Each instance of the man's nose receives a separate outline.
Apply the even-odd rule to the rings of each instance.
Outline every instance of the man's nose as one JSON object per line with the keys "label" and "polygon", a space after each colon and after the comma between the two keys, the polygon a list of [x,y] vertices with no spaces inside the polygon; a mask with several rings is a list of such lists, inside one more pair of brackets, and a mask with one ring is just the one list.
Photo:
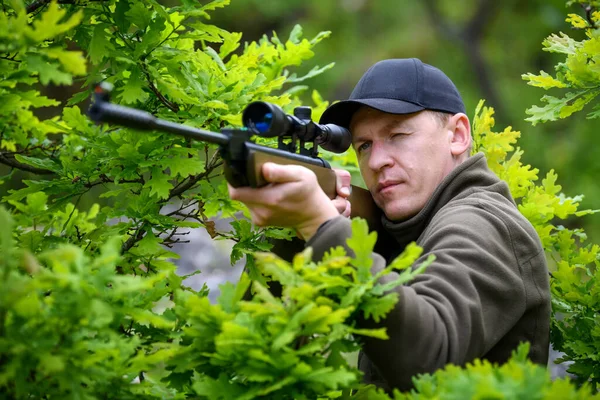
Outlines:
{"label": "man's nose", "polygon": [[390,153],[383,144],[376,143],[378,144],[373,143],[369,157],[368,164],[371,169],[375,171],[379,171],[382,169],[393,165],[394,161]]}

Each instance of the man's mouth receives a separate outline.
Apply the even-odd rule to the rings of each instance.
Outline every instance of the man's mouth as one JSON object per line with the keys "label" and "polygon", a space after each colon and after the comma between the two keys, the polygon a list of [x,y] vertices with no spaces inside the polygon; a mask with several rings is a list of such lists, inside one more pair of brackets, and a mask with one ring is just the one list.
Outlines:
{"label": "man's mouth", "polygon": [[401,181],[389,180],[379,182],[375,190],[379,193],[384,193],[390,189],[391,189],[401,183]]}

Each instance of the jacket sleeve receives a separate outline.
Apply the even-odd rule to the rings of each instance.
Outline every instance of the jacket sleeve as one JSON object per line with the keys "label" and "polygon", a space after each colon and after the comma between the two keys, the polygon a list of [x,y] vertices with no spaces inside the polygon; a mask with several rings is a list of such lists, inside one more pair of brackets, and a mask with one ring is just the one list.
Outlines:
{"label": "jacket sleeve", "polygon": [[[399,301],[384,321],[377,325],[372,321],[360,321],[366,327],[385,326],[390,339],[386,341],[365,337],[363,351],[390,386],[402,389],[411,388],[411,377],[416,374],[430,372],[449,363],[461,365],[477,357],[481,357],[509,331],[525,312],[526,292],[510,237],[510,232],[502,220],[481,208],[456,206],[449,210],[441,210],[428,226],[419,243],[424,251],[417,264],[433,253],[437,258],[424,272],[407,285],[395,289],[399,294]],[[335,218],[307,244],[313,246],[315,256],[320,257],[331,246],[344,245],[351,232],[349,219]],[[374,252],[374,272],[386,267],[384,258]],[[390,274],[384,280],[394,279],[396,275]]]}

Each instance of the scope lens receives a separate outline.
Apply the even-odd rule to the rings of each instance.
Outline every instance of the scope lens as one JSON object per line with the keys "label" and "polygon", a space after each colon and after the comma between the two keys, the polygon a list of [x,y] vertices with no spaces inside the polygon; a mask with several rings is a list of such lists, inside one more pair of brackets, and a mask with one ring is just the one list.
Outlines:
{"label": "scope lens", "polygon": [[272,129],[273,119],[275,117],[269,103],[261,102],[255,102],[247,106],[243,114],[243,124],[248,128],[255,131],[260,135],[268,133]]}
{"label": "scope lens", "polygon": [[263,137],[275,137],[287,134],[290,128],[288,118],[283,110],[277,105],[265,102],[258,101],[249,104],[244,110],[242,116],[243,125]]}
{"label": "scope lens", "polygon": [[263,133],[268,132],[269,129],[271,125],[273,117],[273,113],[267,113],[263,116],[262,120],[255,121],[250,119],[250,123],[259,131],[257,132]]}

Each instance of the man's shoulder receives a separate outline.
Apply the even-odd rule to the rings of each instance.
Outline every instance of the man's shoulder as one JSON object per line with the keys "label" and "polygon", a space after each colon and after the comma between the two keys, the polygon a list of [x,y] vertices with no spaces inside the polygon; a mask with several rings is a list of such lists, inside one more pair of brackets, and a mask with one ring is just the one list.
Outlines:
{"label": "man's shoulder", "polygon": [[[505,193],[497,190],[491,190],[485,187],[473,187],[465,190],[463,193],[447,202],[438,212],[461,212],[467,214],[475,209],[481,209],[489,211],[495,214],[499,212],[506,215],[511,216],[515,214],[522,216],[509,193],[507,188]],[[504,185],[504,182],[500,181],[497,185]]]}
{"label": "man's shoulder", "polygon": [[543,250],[538,234],[533,226],[520,212],[512,200],[494,192],[479,190],[473,190],[468,194],[446,204],[434,215],[424,234],[430,235],[439,230],[453,232],[458,235],[465,235],[481,242],[504,243],[512,243],[519,258],[524,257]]}
{"label": "man's shoulder", "polygon": [[459,198],[453,199],[443,206],[433,217],[432,222],[441,220],[448,221],[476,221],[480,222],[486,220],[499,221],[509,229],[514,225],[522,225],[533,230],[533,228],[527,219],[521,214],[513,200],[497,192],[473,188]]}

